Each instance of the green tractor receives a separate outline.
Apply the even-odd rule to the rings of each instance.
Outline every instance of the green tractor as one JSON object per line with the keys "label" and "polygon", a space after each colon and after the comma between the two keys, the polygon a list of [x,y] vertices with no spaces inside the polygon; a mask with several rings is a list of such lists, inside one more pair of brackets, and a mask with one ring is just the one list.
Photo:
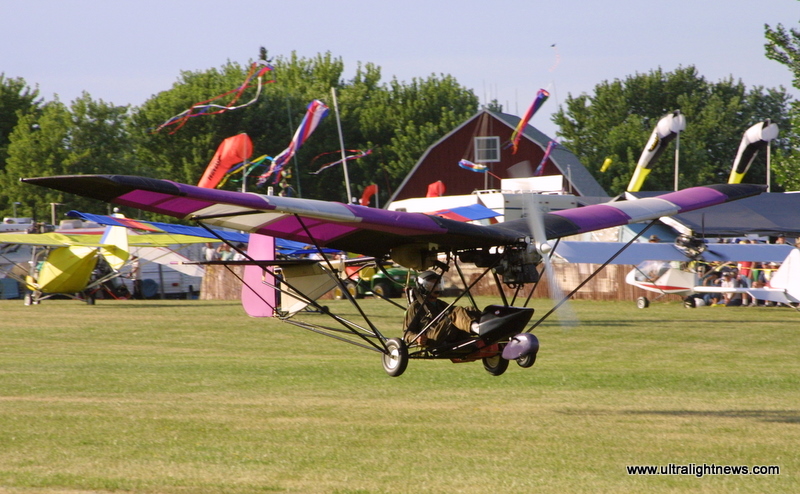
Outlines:
{"label": "green tractor", "polygon": [[[413,283],[417,271],[410,270],[395,264],[386,264],[383,270],[370,266],[360,268],[356,266],[346,268],[343,274],[347,276],[344,282],[345,287],[353,298],[362,298],[367,295],[371,295],[382,298],[395,298],[403,296],[406,287]],[[341,288],[337,286],[334,290],[334,298],[338,300],[345,298]]]}

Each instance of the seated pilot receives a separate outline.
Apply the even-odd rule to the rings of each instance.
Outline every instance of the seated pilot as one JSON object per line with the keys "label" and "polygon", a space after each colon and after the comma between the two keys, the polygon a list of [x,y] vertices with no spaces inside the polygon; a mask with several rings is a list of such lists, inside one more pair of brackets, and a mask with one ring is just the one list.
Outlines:
{"label": "seated pilot", "polygon": [[417,296],[411,298],[404,320],[404,339],[408,344],[417,343],[422,346],[436,346],[440,344],[460,341],[473,337],[472,330],[477,329],[477,321],[481,315],[481,311],[458,306],[451,307],[449,311],[441,316],[427,331],[423,331],[438,315],[447,309],[448,304],[439,299],[443,286],[441,275],[434,271],[429,270],[419,274],[416,280]]}

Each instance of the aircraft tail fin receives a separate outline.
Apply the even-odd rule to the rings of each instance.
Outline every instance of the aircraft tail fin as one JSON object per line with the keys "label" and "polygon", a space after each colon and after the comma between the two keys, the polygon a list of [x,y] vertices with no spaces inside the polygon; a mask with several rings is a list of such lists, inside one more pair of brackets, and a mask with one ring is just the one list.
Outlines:
{"label": "aircraft tail fin", "polygon": [[[244,310],[250,317],[274,317],[274,311],[277,301],[276,290],[265,283],[275,285],[276,281],[272,274],[258,266],[248,264],[244,269],[244,283],[242,287],[241,299]],[[275,259],[275,237],[257,234],[251,234],[249,238],[247,254],[255,260],[266,261]]]}
{"label": "aircraft tail fin", "polygon": [[772,288],[784,289],[789,296],[800,301],[800,251],[795,247],[789,254],[783,262],[780,267],[770,279],[769,286]]}
{"label": "aircraft tail fin", "polygon": [[108,263],[113,269],[118,270],[122,267],[129,257],[128,233],[126,228],[121,226],[107,226],[100,242],[105,245],[101,249],[102,254]]}

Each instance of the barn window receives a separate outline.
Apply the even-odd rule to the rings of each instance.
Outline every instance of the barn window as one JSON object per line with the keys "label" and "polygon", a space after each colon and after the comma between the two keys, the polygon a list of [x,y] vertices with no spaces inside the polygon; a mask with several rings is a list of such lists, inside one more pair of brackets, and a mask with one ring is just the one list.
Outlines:
{"label": "barn window", "polygon": [[496,135],[491,137],[475,137],[474,139],[475,156],[474,160],[479,163],[492,162],[500,162],[500,139]]}

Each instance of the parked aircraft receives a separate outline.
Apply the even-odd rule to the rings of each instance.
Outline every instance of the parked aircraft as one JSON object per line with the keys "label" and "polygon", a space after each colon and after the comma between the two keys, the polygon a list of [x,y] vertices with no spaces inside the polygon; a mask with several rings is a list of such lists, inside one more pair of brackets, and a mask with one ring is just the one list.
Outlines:
{"label": "parked aircraft", "polygon": [[[626,283],[660,295],[673,294],[684,297],[684,306],[692,308],[696,306],[696,300],[702,293],[746,293],[759,300],[765,300],[787,304],[800,303],[800,262],[794,260],[800,253],[797,249],[785,244],[770,244],[706,243],[699,239],[679,236],[675,243],[634,243],[618,256],[609,261],[609,257],[619,250],[624,244],[611,242],[561,242],[554,253],[569,262],[583,263],[636,265],[626,276]],[[754,261],[762,263],[783,263],[777,273],[771,277],[769,286],[761,288],[744,287],[736,288],[725,288],[717,285],[703,286],[701,282],[706,267],[711,263],[734,268],[737,261]],[[645,297],[639,297],[636,304],[640,308],[648,308],[649,300]]]}
{"label": "parked aircraft", "polygon": [[[30,258],[23,262],[16,262],[0,252],[0,256],[7,261],[5,274],[24,284],[29,291],[24,298],[26,305],[37,304],[56,295],[64,296],[94,304],[98,291],[103,290],[108,296],[125,298],[131,294],[119,278],[133,251],[138,263],[154,262],[167,265],[190,276],[202,276],[202,268],[181,263],[189,260],[168,247],[183,244],[223,241],[201,228],[172,233],[150,227],[150,234],[129,234],[129,227],[145,228],[143,224],[121,217],[115,217],[116,226],[107,226],[102,236],[89,234],[65,234],[54,232],[37,234],[15,233],[0,234],[0,244],[32,246]],[[224,233],[226,240],[234,242],[247,241],[247,235]],[[74,212],[72,216],[92,220],[96,218]]]}

